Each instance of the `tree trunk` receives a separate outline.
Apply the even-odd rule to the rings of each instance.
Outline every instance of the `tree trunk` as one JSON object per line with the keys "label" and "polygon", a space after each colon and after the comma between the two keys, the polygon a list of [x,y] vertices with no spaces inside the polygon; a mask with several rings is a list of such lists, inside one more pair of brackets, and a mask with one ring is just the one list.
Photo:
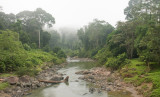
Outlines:
{"label": "tree trunk", "polygon": [[39,31],[39,49],[40,47],[40,29]]}

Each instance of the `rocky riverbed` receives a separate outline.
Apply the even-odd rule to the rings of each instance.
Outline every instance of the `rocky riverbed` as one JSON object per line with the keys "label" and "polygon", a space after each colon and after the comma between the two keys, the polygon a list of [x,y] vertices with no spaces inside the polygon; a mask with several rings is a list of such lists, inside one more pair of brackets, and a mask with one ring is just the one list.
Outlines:
{"label": "rocky riverbed", "polygon": [[21,77],[14,77],[16,76],[10,77],[5,77],[0,79],[4,79],[4,82],[8,82],[10,85],[11,86],[5,89],[6,90],[1,90],[0,93],[0,97],[22,97],[24,95],[29,95],[31,90],[36,89],[40,87],[45,87],[50,85],[52,84],[48,84],[43,82],[39,82],[39,80],[47,80],[56,81],[60,81],[64,79],[63,76],[63,74],[57,73],[58,70],[62,68],[65,64],[60,64],[62,65],[55,65],[51,67],[46,67],[46,69],[41,72],[39,72],[39,74],[35,77],[31,77],[26,75]]}
{"label": "rocky riverbed", "polygon": [[85,76],[83,76],[79,77],[79,79],[91,82],[93,85],[94,86],[89,88],[91,89],[89,91],[92,93],[96,91],[100,92],[103,91],[107,91],[112,93],[116,92],[120,92],[124,94],[131,93],[131,96],[136,97],[143,97],[140,95],[138,95],[138,93],[135,88],[135,87],[130,84],[126,84],[120,76],[118,72],[111,73],[110,71],[105,68],[101,67],[97,67],[89,70],[87,70],[76,72],[76,74],[80,74]]}

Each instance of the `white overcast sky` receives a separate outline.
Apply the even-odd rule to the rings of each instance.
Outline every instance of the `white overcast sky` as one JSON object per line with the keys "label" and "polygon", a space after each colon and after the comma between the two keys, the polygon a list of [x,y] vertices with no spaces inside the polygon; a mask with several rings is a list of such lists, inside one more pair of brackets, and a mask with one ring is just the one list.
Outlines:
{"label": "white overcast sky", "polygon": [[90,22],[92,22],[92,20],[96,18],[100,20],[104,20],[108,22],[114,26],[117,22],[118,21],[124,21],[125,19],[124,10],[128,5],[129,0],[0,0],[0,6],[4,7],[3,8],[3,12],[9,13],[13,13],[15,14],[21,11],[26,10],[30,10],[32,11],[36,9],[37,8],[41,8],[48,12],[48,13],[52,14],[56,21],[56,24],[53,26],[58,28],[61,27],[82,27]]}

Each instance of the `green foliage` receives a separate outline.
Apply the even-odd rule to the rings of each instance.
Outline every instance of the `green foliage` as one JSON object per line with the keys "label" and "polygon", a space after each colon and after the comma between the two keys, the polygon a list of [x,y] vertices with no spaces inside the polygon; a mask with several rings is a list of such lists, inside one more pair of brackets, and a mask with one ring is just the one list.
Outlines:
{"label": "green foliage", "polygon": [[0,77],[7,77],[18,76],[14,73],[2,73],[1,75],[0,73]]}
{"label": "green foliage", "polygon": [[31,49],[31,47],[27,44],[23,44],[24,49],[28,51],[32,50]]}
{"label": "green foliage", "polygon": [[53,52],[57,54],[58,58],[66,58],[67,57],[65,53],[63,52],[61,48],[57,47],[54,47],[56,48],[53,48]]}
{"label": "green foliage", "polygon": [[3,82],[4,83],[0,83],[0,90],[2,90],[8,87],[9,85],[9,83]]}
{"label": "green foliage", "polygon": [[23,66],[24,64],[25,66],[24,62],[26,59],[26,52],[23,48],[23,44],[22,46],[21,42],[18,41],[17,37],[17,33],[15,32],[9,31],[11,30],[8,30],[4,31],[0,31],[1,32],[0,37],[0,44],[1,48],[0,49],[0,58],[1,62],[0,65],[2,66],[1,68],[1,72],[10,71],[14,71],[15,69],[16,68],[21,65]]}
{"label": "green foliage", "polygon": [[155,88],[152,92],[151,96],[149,97],[160,97],[160,88],[156,89]]}
{"label": "green foliage", "polygon": [[79,29],[77,34],[83,45],[84,49],[85,50],[81,50],[80,53],[84,51],[84,53],[88,53],[83,55],[82,53],[80,56],[88,57],[92,57],[97,53],[99,49],[103,47],[106,43],[106,39],[109,33],[111,33],[114,29],[114,27],[113,27],[108,23],[104,21],[102,21],[95,19],[94,21],[84,28]]}
{"label": "green foliage", "polygon": [[[59,64],[65,61],[61,61],[63,60],[58,58],[64,58],[66,57],[63,51],[60,48],[57,52],[57,55],[53,55],[46,52],[44,52],[40,50],[32,50],[29,45],[25,44],[21,45],[23,44],[17,39],[17,33],[9,30],[5,30],[7,31],[0,31],[0,64],[0,72],[6,72],[17,71],[17,68],[23,67],[25,67],[21,69],[26,69],[24,70],[18,69],[19,72],[16,74],[20,74],[22,73],[22,75],[26,72],[30,70],[32,71],[32,69],[30,69],[34,67],[37,68],[43,64],[44,62],[48,62],[51,61],[56,58],[55,64]],[[35,74],[31,72],[33,74],[28,74],[30,75]],[[28,68],[25,68],[26,66]],[[25,72],[23,73],[21,72]]]}
{"label": "green foliage", "polygon": [[114,70],[118,69],[121,65],[126,64],[125,62],[126,56],[126,54],[124,53],[119,55],[115,58],[116,57],[113,57],[107,58],[107,62],[105,64],[106,67],[109,67],[113,69]]}
{"label": "green foliage", "polygon": [[33,69],[26,67],[20,67],[16,70],[16,74],[19,76],[27,75],[32,76],[38,75],[37,74],[39,71],[35,69]]}

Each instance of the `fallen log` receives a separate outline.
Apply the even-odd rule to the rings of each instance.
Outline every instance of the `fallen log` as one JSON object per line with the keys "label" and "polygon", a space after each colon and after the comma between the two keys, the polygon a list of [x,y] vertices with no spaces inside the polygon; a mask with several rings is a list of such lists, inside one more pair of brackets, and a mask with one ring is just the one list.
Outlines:
{"label": "fallen log", "polygon": [[39,82],[51,83],[58,84],[56,83],[68,82],[69,76],[67,76],[64,80],[60,81],[51,81],[43,80],[39,80]]}

